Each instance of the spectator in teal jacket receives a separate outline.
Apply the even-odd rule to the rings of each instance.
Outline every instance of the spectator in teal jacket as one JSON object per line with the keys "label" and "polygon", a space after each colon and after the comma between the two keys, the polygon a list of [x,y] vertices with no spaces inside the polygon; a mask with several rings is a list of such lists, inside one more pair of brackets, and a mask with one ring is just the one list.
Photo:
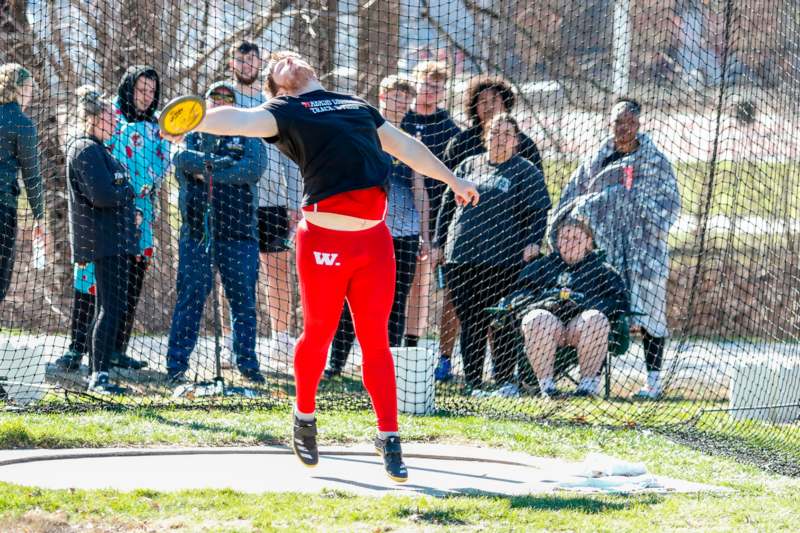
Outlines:
{"label": "spectator in teal jacket", "polygon": [[21,174],[35,222],[33,229],[33,238],[43,238],[44,201],[42,180],[39,170],[37,149],[38,139],[36,128],[31,119],[24,112],[32,98],[35,87],[35,83],[29,71],[19,64],[11,63],[0,66],[0,303],[4,300],[10,284],[14,261],[18,212],[18,198],[20,194],[19,175]]}
{"label": "spectator in teal jacket", "polygon": [[156,212],[156,195],[170,166],[170,143],[161,137],[157,120],[157,110],[160,104],[161,88],[159,75],[151,66],[135,65],[128,68],[121,79],[114,102],[117,119],[117,130],[107,144],[112,154],[127,170],[136,196],[135,200],[138,243],[139,252],[136,259],[131,265],[126,310],[123,327],[120,331],[111,365],[127,368],[140,368],[147,365],[144,361],[139,361],[126,355],[134,321],[135,313],[141,295],[145,273],[153,259],[153,228]]}

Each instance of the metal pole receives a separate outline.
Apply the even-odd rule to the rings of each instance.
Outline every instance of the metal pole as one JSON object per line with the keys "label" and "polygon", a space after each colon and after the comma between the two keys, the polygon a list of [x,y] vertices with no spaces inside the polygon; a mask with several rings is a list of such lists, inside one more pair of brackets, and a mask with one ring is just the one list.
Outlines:
{"label": "metal pole", "polygon": [[224,380],[222,376],[221,357],[221,319],[219,311],[219,290],[217,280],[218,266],[217,266],[215,246],[215,221],[213,201],[213,163],[209,161],[205,165],[208,182],[208,198],[209,242],[209,255],[211,263],[212,277],[212,298],[215,354],[215,376],[214,380],[216,394],[224,394]]}

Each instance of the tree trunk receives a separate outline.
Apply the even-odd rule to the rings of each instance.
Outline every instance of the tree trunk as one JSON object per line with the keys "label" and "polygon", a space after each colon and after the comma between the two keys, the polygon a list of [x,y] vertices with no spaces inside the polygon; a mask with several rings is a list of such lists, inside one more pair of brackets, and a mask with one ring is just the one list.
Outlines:
{"label": "tree trunk", "polygon": [[379,84],[382,79],[388,75],[396,72],[399,55],[399,39],[400,6],[398,0],[385,0],[383,1],[372,1],[360,4],[359,15],[358,40],[358,76],[357,93],[371,103],[376,104]]}
{"label": "tree trunk", "polygon": [[334,68],[333,62],[336,34],[336,25],[338,9],[338,0],[303,0],[296,5],[297,12],[292,21],[292,42],[302,56],[317,70],[319,77],[323,80]]}

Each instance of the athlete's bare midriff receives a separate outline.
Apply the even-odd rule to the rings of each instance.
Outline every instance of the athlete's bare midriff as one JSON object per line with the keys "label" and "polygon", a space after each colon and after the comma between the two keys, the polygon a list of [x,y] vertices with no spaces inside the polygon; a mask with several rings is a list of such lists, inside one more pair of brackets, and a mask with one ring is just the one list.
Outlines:
{"label": "athlete's bare midriff", "polygon": [[333,213],[323,212],[303,211],[304,218],[313,224],[328,229],[343,231],[359,231],[371,228],[376,226],[382,222],[382,220],[376,220],[366,219]]}

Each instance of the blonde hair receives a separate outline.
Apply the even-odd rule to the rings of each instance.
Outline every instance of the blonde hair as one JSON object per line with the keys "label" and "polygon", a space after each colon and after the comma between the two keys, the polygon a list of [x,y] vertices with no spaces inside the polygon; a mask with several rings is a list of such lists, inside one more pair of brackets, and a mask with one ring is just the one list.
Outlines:
{"label": "blonde hair", "polygon": [[111,107],[111,102],[106,99],[99,89],[91,85],[83,85],[76,90],[77,100],[77,116],[79,129],[88,133],[95,119],[100,116],[103,112]]}
{"label": "blonde hair", "polygon": [[416,90],[413,84],[408,80],[395,75],[389,75],[380,82],[379,89],[379,95],[383,95],[392,90],[401,91],[406,93],[412,96],[416,96]]}
{"label": "blonde hair", "polygon": [[413,76],[416,81],[422,81],[430,77],[434,79],[432,80],[447,82],[449,75],[447,66],[444,62],[436,61],[424,61],[417,64],[413,70]]}
{"label": "blonde hair", "polygon": [[[33,80],[32,76],[29,70],[17,63],[8,63],[0,66],[0,104],[5,104],[17,101],[20,87],[29,79]],[[32,82],[35,84],[35,80]]]}

